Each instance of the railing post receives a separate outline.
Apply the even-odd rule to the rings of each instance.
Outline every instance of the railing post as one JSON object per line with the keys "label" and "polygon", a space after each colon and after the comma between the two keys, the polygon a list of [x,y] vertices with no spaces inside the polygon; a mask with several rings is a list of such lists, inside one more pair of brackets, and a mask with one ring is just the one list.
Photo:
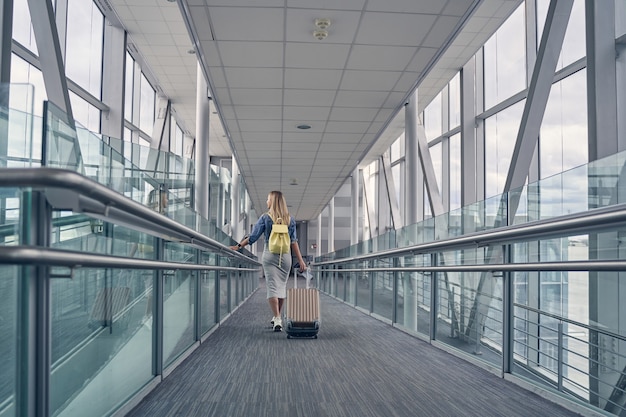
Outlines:
{"label": "railing post", "polygon": [[[195,336],[194,340],[197,341],[201,340],[202,328],[201,329],[202,295],[202,288],[201,277],[204,271],[194,271],[193,276],[195,279],[195,297],[194,295],[195,305],[194,311],[195,319],[195,331]],[[195,263],[198,264],[200,263],[201,252],[199,248],[194,251],[195,255]]]}
{"label": "railing post", "polygon": [[[21,276],[18,284],[19,292],[17,352],[16,365],[16,415],[28,417],[49,417],[50,409],[51,332],[50,301],[50,266],[24,266],[20,268]],[[21,210],[23,211],[20,235],[21,244],[50,247],[52,210],[43,192],[22,192]]]}
{"label": "railing post", "polygon": [[[455,313],[453,307],[454,307],[455,293],[455,287],[452,287],[452,303],[448,302],[448,315],[451,319],[450,332],[450,338],[454,338],[455,335],[453,322],[452,318]],[[452,309],[451,307],[452,304]]]}
{"label": "railing post", "polygon": [[[368,310],[370,314],[374,311],[374,289],[376,272],[372,272],[371,274],[368,274],[369,278],[369,282],[370,286],[369,290],[369,308]],[[376,260],[371,260],[370,263],[370,268],[375,268],[376,266]]]}
{"label": "railing post", "polygon": [[[503,271],[503,317],[502,352],[503,354],[502,373],[511,373],[513,369],[514,332],[514,287],[513,282],[514,272]],[[503,259],[508,263],[512,263],[511,245],[507,245],[503,247]]]}
{"label": "railing post", "polygon": [[[215,291],[215,298],[214,302],[215,310],[215,323],[219,323],[221,319],[220,309],[221,309],[220,301],[221,295],[220,275],[220,271],[216,269],[215,274],[215,283],[214,287]],[[220,267],[221,261],[220,263],[221,258],[219,255],[215,255],[215,265]]]}
{"label": "railing post", "polygon": [[558,332],[558,337],[557,350],[558,348],[557,357],[557,369],[558,387],[558,391],[563,391],[563,322],[559,321],[557,326]]}
{"label": "railing post", "polygon": [[[398,297],[398,287],[400,272],[398,271],[393,271],[392,294],[392,310],[391,315],[392,323],[397,323],[398,321],[397,315]],[[401,266],[400,258],[393,258],[393,266],[397,268]]]}
{"label": "railing post", "polygon": [[[434,271],[430,273],[431,281],[431,297],[430,304],[431,302],[430,319],[430,340],[436,340],[437,323],[437,316],[439,307],[438,300],[438,290],[437,273]],[[431,253],[431,266],[438,266],[438,253]]]}
{"label": "railing post", "polygon": [[[156,376],[163,374],[163,362],[164,318],[164,272],[161,268],[154,273],[155,278],[153,282],[153,327],[152,331],[153,349],[154,354],[153,359],[153,374]],[[154,238],[155,242],[155,252],[157,260],[164,260],[165,246],[163,239],[159,238]]]}
{"label": "railing post", "polygon": [[232,290],[233,292],[232,285],[233,277],[235,273],[234,271],[228,271],[227,274],[227,285],[226,292],[227,302],[226,304],[228,313],[231,313],[233,309],[232,302]]}
{"label": "railing post", "polygon": [[480,340],[481,336],[480,331],[482,320],[482,314],[477,311],[476,314],[476,320],[474,328],[475,330],[475,347],[474,354],[477,355],[482,355],[481,347],[480,344]]}

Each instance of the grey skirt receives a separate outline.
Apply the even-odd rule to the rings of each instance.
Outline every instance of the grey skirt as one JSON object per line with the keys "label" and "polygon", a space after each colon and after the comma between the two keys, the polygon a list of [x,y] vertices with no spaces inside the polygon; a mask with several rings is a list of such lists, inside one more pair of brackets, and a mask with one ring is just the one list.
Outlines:
{"label": "grey skirt", "polygon": [[[262,258],[262,263],[266,280],[267,298],[286,298],[286,286],[292,263],[291,253],[282,254],[282,255],[272,253],[266,248],[263,253]],[[282,256],[282,260],[279,267],[279,259]]]}

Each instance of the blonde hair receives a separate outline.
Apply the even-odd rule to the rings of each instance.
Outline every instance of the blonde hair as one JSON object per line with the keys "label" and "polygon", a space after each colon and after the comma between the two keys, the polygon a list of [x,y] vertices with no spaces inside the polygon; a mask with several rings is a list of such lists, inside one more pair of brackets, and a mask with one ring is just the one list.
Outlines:
{"label": "blonde hair", "polygon": [[281,191],[270,191],[268,198],[270,205],[268,212],[270,216],[276,223],[280,224],[284,224],[288,225],[290,222],[290,217],[285,198]]}

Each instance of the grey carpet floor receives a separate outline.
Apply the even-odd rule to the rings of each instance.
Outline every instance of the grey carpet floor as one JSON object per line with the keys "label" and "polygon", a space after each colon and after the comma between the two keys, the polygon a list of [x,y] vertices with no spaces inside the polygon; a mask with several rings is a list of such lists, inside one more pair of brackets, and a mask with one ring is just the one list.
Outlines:
{"label": "grey carpet floor", "polygon": [[285,333],[274,332],[269,328],[270,312],[265,296],[264,281],[261,288],[209,337],[187,360],[176,369],[131,412],[127,417],[201,417],[218,416],[263,417],[267,416],[348,417],[481,416],[547,416],[556,417],[577,415],[486,371],[362,313],[325,295],[321,298],[322,322],[318,339],[287,339]]}

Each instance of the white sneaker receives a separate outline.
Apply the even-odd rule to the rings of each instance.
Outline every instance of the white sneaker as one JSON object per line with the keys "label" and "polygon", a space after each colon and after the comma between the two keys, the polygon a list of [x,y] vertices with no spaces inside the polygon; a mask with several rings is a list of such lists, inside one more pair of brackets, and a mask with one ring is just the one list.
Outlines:
{"label": "white sneaker", "polygon": [[273,327],[276,317],[273,317],[270,322]]}
{"label": "white sneaker", "polygon": [[282,321],[280,317],[275,317],[274,320],[273,326],[273,330],[276,332],[280,332],[282,329]]}

